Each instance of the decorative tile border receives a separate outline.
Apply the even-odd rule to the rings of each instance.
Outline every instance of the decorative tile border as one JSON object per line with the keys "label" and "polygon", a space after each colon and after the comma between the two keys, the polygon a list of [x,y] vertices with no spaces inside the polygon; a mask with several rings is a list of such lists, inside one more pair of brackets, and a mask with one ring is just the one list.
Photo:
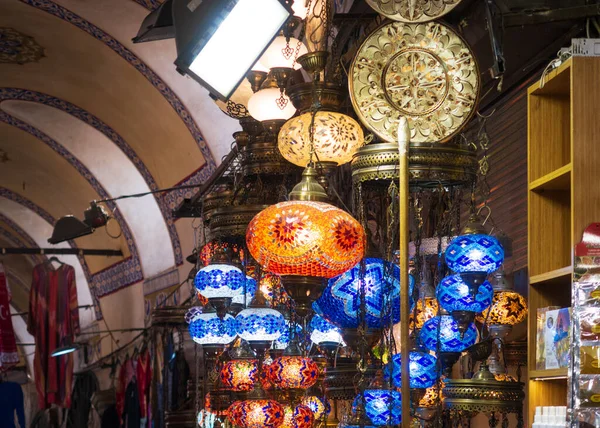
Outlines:
{"label": "decorative tile border", "polygon": [[[139,256],[132,233],[114,202],[106,202],[120,226],[127,243],[131,256],[92,276],[92,283],[98,298],[140,281],[143,277]],[[89,183],[103,200],[111,197],[93,175],[79,160],[60,144],[36,128],[0,110],[0,122],[4,122],[17,128],[29,133],[46,144],[70,163]],[[42,209],[30,203],[28,207],[46,219],[50,224],[54,225],[55,221],[49,213],[35,211],[35,207]]]}
{"label": "decorative tile border", "polygon": [[175,93],[154,71],[131,51],[110,35],[98,27],[69,10],[49,0],[19,0],[22,2],[71,23],[105,44],[138,70],[165,98],[178,114],[197,143],[205,159],[205,165],[196,172],[198,182],[205,181],[214,171],[216,164],[208,147],[197,125],[189,112]]}
{"label": "decorative tile border", "polygon": [[[0,213],[0,222],[7,224],[10,230],[0,226],[0,235],[12,245],[16,247],[32,248],[38,246],[35,242],[28,234],[9,218]],[[47,256],[37,255],[26,255],[33,265],[39,264],[47,258]]]}
{"label": "decorative tile border", "polygon": [[[148,169],[136,153],[118,133],[111,127],[89,112],[69,102],[44,93],[17,88],[0,88],[0,102],[8,100],[14,100],[32,102],[38,103],[58,109],[73,116],[92,127],[103,134],[117,146],[128,158],[138,170],[151,190],[157,190],[158,187],[153,177]],[[172,208],[169,205],[170,199],[178,197],[176,193],[181,193],[184,191],[174,192],[173,196],[168,194],[162,197],[156,194],[154,196],[163,215],[170,236],[176,263],[179,267],[183,261],[181,246],[179,238],[171,213]]]}
{"label": "decorative tile border", "polygon": [[156,9],[165,2],[163,1],[165,0],[132,0],[139,4],[143,7],[151,11],[155,10]]}

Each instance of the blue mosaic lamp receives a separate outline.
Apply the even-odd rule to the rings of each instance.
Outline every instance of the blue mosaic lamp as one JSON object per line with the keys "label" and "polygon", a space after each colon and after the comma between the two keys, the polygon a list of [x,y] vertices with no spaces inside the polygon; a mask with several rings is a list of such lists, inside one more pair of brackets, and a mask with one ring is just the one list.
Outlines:
{"label": "blue mosaic lamp", "polygon": [[498,239],[487,234],[477,215],[472,214],[461,234],[450,243],[445,252],[445,261],[449,268],[456,273],[459,273],[463,279],[470,287],[474,289],[474,294],[477,294],[477,289],[485,280],[488,275],[500,268],[504,260],[504,250]]}
{"label": "blue mosaic lamp", "polygon": [[[275,352],[273,353],[277,354],[277,351],[282,351],[286,349],[290,342],[291,338],[291,330],[289,321],[285,320],[285,327],[282,332],[282,333],[277,340],[273,341],[272,348]],[[302,334],[302,327],[298,324],[296,324],[296,335]]]}
{"label": "blue mosaic lamp", "polygon": [[[246,279],[245,286],[241,288],[241,292],[233,297],[232,298],[231,305],[239,305],[245,307],[250,303],[256,294],[257,284],[256,280],[250,276],[246,274]],[[245,293],[243,292],[245,288]]]}
{"label": "blue mosaic lamp", "polygon": [[217,353],[225,348],[226,345],[234,341],[236,337],[236,326],[235,319],[230,315],[226,314],[221,319],[214,310],[203,311],[199,308],[195,307],[190,309],[186,315],[186,319],[189,323],[188,330],[193,341],[203,346],[204,350],[209,353]]}
{"label": "blue mosaic lamp", "polygon": [[358,394],[354,401],[353,406],[355,412],[362,406],[362,402],[364,397],[364,410],[365,414],[373,426],[378,427],[385,426],[400,425],[402,418],[402,410],[401,395],[398,391],[387,389],[372,389],[368,388],[362,393]]}
{"label": "blue mosaic lamp", "polygon": [[[365,263],[364,285],[365,293],[365,320],[368,329],[379,329],[388,323],[391,315],[395,324],[400,320],[400,271],[398,266],[389,262],[374,258],[366,258]],[[312,305],[315,312],[333,324],[343,329],[355,329],[359,327],[360,293],[360,263],[341,275],[330,279],[326,288],[318,300]],[[411,275],[409,285],[412,297],[414,286],[414,279]],[[415,304],[411,296],[411,307]]]}
{"label": "blue mosaic lamp", "polygon": [[287,330],[287,325],[284,316],[278,311],[269,307],[261,290],[257,288],[255,296],[247,308],[238,313],[235,319],[235,326],[237,334],[243,339],[247,341],[249,345],[259,356],[263,355],[272,346],[272,342],[278,340],[283,333]]}
{"label": "blue mosaic lamp", "polygon": [[226,251],[223,250],[215,253],[210,264],[204,267],[197,272],[194,281],[194,285],[199,294],[208,299],[211,304],[217,311],[222,316],[231,303],[233,298],[244,293],[244,286],[246,282],[246,277],[240,268],[230,263]]}
{"label": "blue mosaic lamp", "polygon": [[439,351],[443,353],[459,353],[476,343],[478,335],[475,324],[471,323],[462,335],[457,322],[449,315],[439,315],[425,322],[420,332],[420,341],[426,348],[434,352],[438,351],[438,329],[439,331]]}
{"label": "blue mosaic lamp", "polygon": [[[438,379],[437,358],[429,353],[417,350],[412,350],[409,355],[410,389],[424,389],[433,386]],[[392,357],[392,383],[396,388],[401,388],[401,354],[397,354]],[[389,377],[389,365],[387,365],[384,370],[385,375]]]}
{"label": "blue mosaic lamp", "polygon": [[312,318],[309,324],[308,329],[310,333],[310,340],[317,345],[320,345],[326,343],[331,343],[336,345],[334,346],[344,346],[344,341],[340,329],[336,326],[317,314],[315,314]]}
{"label": "blue mosaic lamp", "polygon": [[436,290],[436,296],[442,308],[451,314],[453,318],[457,321],[460,332],[464,334],[474,320],[477,313],[481,313],[491,305],[493,297],[493,288],[489,281],[485,281],[476,288],[470,287],[463,279],[460,274],[455,274],[446,277],[441,280]]}

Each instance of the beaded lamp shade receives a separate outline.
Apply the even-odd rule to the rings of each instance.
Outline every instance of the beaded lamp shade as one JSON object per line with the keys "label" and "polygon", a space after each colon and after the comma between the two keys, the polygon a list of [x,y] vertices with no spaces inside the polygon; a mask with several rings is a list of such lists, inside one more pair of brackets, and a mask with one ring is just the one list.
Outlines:
{"label": "beaded lamp shade", "polygon": [[527,304],[523,296],[514,291],[506,290],[495,292],[489,314],[487,310],[478,316],[477,320],[481,322],[485,322],[489,325],[515,325],[525,320],[527,313]]}
{"label": "beaded lamp shade", "polygon": [[419,299],[416,303],[416,307],[414,312],[411,311],[410,320],[411,326],[412,328],[415,317],[413,314],[416,313],[416,323],[414,326],[417,329],[421,329],[426,321],[432,318],[437,315],[438,311],[438,302],[436,298],[430,297],[424,297]]}
{"label": "beaded lamp shade", "polygon": [[236,326],[235,319],[230,315],[225,315],[222,320],[215,312],[199,314],[191,319],[188,327],[190,335],[193,341],[201,345],[225,345],[231,343],[236,337]]}
{"label": "beaded lamp shade", "polygon": [[462,338],[458,323],[449,315],[440,315],[429,320],[425,323],[420,331],[420,339],[422,344],[428,349],[434,351],[438,351],[438,332],[439,334],[439,340],[440,352],[444,352],[455,353],[464,351],[467,348],[476,343],[478,335],[477,330],[474,323],[470,323],[467,328]]}
{"label": "beaded lamp shade", "polygon": [[247,400],[240,402],[234,402],[230,407],[228,413],[228,419],[235,425],[242,428],[277,428],[281,426],[284,420],[284,409],[277,401],[271,400]]}
{"label": "beaded lamp shade", "polygon": [[452,241],[446,250],[445,255],[445,259],[448,266],[451,270],[457,273],[480,272],[491,273],[498,269],[502,264],[504,260],[504,250],[501,244],[495,237],[484,234],[468,234],[459,236]]}
{"label": "beaded lamp shade", "polygon": [[[418,351],[411,351],[409,355],[410,388],[428,388],[435,384],[438,378],[437,362],[437,358],[429,353]],[[395,387],[401,388],[401,354],[397,354],[392,357],[392,363],[393,367],[392,374],[392,382]],[[385,366],[385,375],[389,377],[389,366]]]}
{"label": "beaded lamp shade", "polygon": [[454,311],[482,312],[491,305],[494,292],[491,285],[488,281],[484,281],[478,288],[477,292],[474,296],[470,290],[469,285],[461,278],[460,274],[456,274],[445,277],[441,280],[436,290],[436,296],[442,308],[451,313]]}
{"label": "beaded lamp shade", "polygon": [[284,405],[284,421],[280,428],[311,428],[315,418],[310,408],[304,405],[300,404],[294,407],[290,405]]}
{"label": "beaded lamp shade", "polygon": [[311,158],[311,151],[314,146],[315,157],[313,154],[312,160],[331,164],[340,165],[350,162],[357,149],[363,145],[364,139],[362,128],[355,120],[343,114],[334,112],[319,111],[314,115],[313,134],[313,142],[311,146],[311,134],[310,130],[313,119],[313,113],[306,113],[288,120],[280,130],[278,140],[278,148],[284,158],[293,164],[304,167],[308,165]]}
{"label": "beaded lamp shade", "polygon": [[214,298],[232,298],[239,294],[243,293],[243,290],[246,278],[243,272],[238,268],[234,266],[226,264],[211,264],[199,270],[194,279],[194,286],[201,295],[209,299]]}
{"label": "beaded lamp shade", "polygon": [[310,340],[317,345],[324,342],[335,343],[343,345],[344,341],[340,329],[336,326],[317,314],[315,314],[312,318],[309,324]]}
{"label": "beaded lamp shade", "polygon": [[248,227],[246,237],[248,249],[257,262],[267,271],[280,275],[297,275],[330,278],[340,274],[351,268],[363,257],[365,250],[365,234],[361,225],[349,214],[327,203],[304,201],[288,201],[273,205],[263,210],[253,218]]}
{"label": "beaded lamp shade", "polygon": [[[397,425],[401,423],[402,413],[401,395],[398,391],[385,389],[368,389],[364,391],[364,407],[366,415],[374,426],[386,426]],[[359,394],[355,399],[353,404],[353,408],[360,404],[363,398],[363,394]]]}
{"label": "beaded lamp shade", "polygon": [[324,415],[328,415],[330,411],[330,405],[326,397],[322,396],[323,397],[313,395],[311,396],[307,396],[302,398],[301,403],[312,411],[315,420],[320,420]]}
{"label": "beaded lamp shade", "polygon": [[249,342],[256,341],[273,341],[279,338],[286,328],[285,319],[281,313],[273,309],[267,308],[248,308],[241,311],[235,318],[235,328],[239,336],[243,339]]}
{"label": "beaded lamp shade", "polygon": [[[399,310],[400,304],[400,271],[397,265],[376,258],[366,258],[365,263],[364,280],[365,300],[365,320],[368,328],[380,328],[387,323],[391,313],[394,323],[399,322],[400,316]],[[335,278],[330,279],[326,288],[313,306],[316,313],[340,328],[357,328],[359,324],[361,277],[361,267],[360,262],[350,270]],[[409,275],[409,288],[412,297],[414,286],[414,278]],[[413,302],[411,298],[411,307]]]}
{"label": "beaded lamp shade", "polygon": [[253,389],[254,385],[258,378],[258,360],[250,359],[242,359],[238,360],[233,360],[225,362],[222,367],[220,373],[220,380],[223,387],[235,391],[249,391]]}
{"label": "beaded lamp shade", "polygon": [[270,367],[269,373],[271,382],[278,388],[283,389],[306,389],[312,386],[316,383],[319,372],[318,366],[312,359],[299,356],[282,356],[274,360]]}

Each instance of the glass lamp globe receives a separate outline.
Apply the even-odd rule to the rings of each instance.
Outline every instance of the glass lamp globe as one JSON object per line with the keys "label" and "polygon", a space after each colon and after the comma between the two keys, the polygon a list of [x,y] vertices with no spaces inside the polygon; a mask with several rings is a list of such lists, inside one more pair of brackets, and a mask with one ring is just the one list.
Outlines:
{"label": "glass lamp globe", "polygon": [[445,255],[446,263],[451,270],[457,273],[482,273],[489,274],[500,268],[504,260],[504,249],[498,240],[494,237],[486,234],[477,233],[459,236],[452,241],[446,250]]}
{"label": "glass lamp globe", "polygon": [[436,296],[441,306],[450,313],[457,311],[466,311],[476,313],[482,312],[491,305],[493,296],[493,288],[489,281],[484,281],[478,288],[477,293],[472,292],[472,290],[459,274],[446,276],[441,280],[436,290]]}
{"label": "glass lamp globe", "polygon": [[280,428],[311,428],[315,419],[312,411],[306,405],[300,404],[294,407],[288,404],[284,406],[284,421]]}
{"label": "glass lamp globe", "polygon": [[310,321],[308,329],[309,329],[311,341],[317,345],[324,343],[334,343],[338,345],[345,346],[341,331],[338,327],[328,321],[316,313]]}
{"label": "glass lamp globe", "polygon": [[275,68],[292,68],[298,70],[302,66],[296,62],[296,58],[307,53],[308,51],[305,45],[297,39],[291,36],[288,42],[284,36],[277,36],[266,50],[260,60],[261,64],[270,69]]}
{"label": "glass lamp globe", "polygon": [[[400,316],[399,310],[400,304],[400,271],[397,265],[375,258],[366,258],[365,263],[364,285],[365,293],[365,320],[368,328],[375,329],[382,328],[389,320],[391,312],[394,324],[399,322]],[[361,268],[359,263],[349,270],[335,278],[330,279],[326,288],[313,306],[316,313],[340,328],[357,328],[359,324],[360,295],[361,283],[360,274]],[[414,286],[414,278],[409,275],[409,289],[412,297]],[[414,303],[411,298],[411,308]]]}
{"label": "glass lamp globe", "polygon": [[284,389],[308,389],[316,383],[319,372],[317,364],[310,358],[299,356],[287,356],[285,355],[275,359],[269,368],[270,380],[277,388]]}
{"label": "glass lamp globe", "polygon": [[[324,164],[341,165],[350,162],[354,154],[364,143],[364,136],[361,126],[352,118],[343,114],[334,112],[319,111],[314,115],[313,136],[313,142],[311,146],[311,123],[313,123],[313,113],[306,113],[288,120],[281,128],[278,138],[278,148],[283,157],[293,164],[304,167],[309,163],[312,146],[319,160]],[[313,160],[317,159],[313,155]]]}
{"label": "glass lamp globe", "polygon": [[203,296],[208,299],[222,298],[226,298],[230,299],[243,292],[243,288],[246,281],[244,273],[238,267],[231,265],[218,263],[216,264],[209,264],[198,271],[194,280],[194,285],[197,291]]}
{"label": "glass lamp globe", "polygon": [[474,322],[470,324],[461,337],[461,333],[458,323],[449,315],[440,315],[428,320],[420,331],[420,339],[422,344],[428,349],[435,352],[438,350],[438,329],[439,331],[440,352],[451,353],[459,353],[476,343],[478,335]]}
{"label": "glass lamp globe", "polygon": [[257,284],[255,279],[248,275],[246,276],[245,291],[246,291],[244,294],[244,287],[241,291],[243,292],[233,297],[231,303],[241,305],[247,305],[251,302],[255,295],[257,288]]}
{"label": "glass lamp globe", "polygon": [[275,400],[260,399],[258,400],[247,400],[240,402],[233,403],[230,407],[228,413],[228,419],[235,425],[242,428],[279,428],[282,424],[284,420],[284,408]]}
{"label": "glass lamp globe", "polygon": [[526,299],[517,292],[510,290],[501,290],[494,293],[492,304],[490,308],[477,317],[478,321],[485,322],[489,325],[503,325],[512,326],[520,323],[525,320],[528,311]]}
{"label": "glass lamp globe", "polygon": [[203,267],[208,266],[213,258],[217,252],[229,251],[243,264],[245,260],[244,253],[244,249],[238,244],[225,241],[214,240],[207,243],[202,247],[198,256],[200,260]]}
{"label": "glass lamp globe", "polygon": [[398,391],[385,389],[366,389],[363,394],[360,394],[355,398],[353,407],[359,406],[364,397],[364,407],[366,415],[374,426],[383,426],[400,425],[402,418],[402,412],[401,395]]}
{"label": "glass lamp globe", "polygon": [[[291,329],[290,324],[286,319],[286,326],[281,335],[277,340],[273,342],[273,349],[282,351],[282,350],[286,349],[290,342],[291,336],[290,338]],[[298,336],[298,334],[302,333],[302,327],[298,324],[296,324],[296,328],[295,332]]]}
{"label": "glass lamp globe", "polygon": [[225,345],[231,343],[236,337],[236,326],[235,319],[230,315],[226,314],[222,319],[214,312],[208,312],[199,314],[193,317],[190,322],[188,327],[190,335],[193,341],[203,346],[218,345]]}
{"label": "glass lamp globe", "polygon": [[264,121],[281,120],[285,121],[292,117],[297,111],[287,96],[281,92],[279,88],[269,87],[260,90],[253,94],[248,101],[248,110],[250,114],[255,120],[263,122]]}
{"label": "glass lamp globe", "polygon": [[330,405],[326,397],[324,396],[308,395],[310,396],[302,397],[301,404],[308,407],[312,412],[314,416],[314,420],[318,421],[324,416],[328,415],[330,411]]}
{"label": "glass lamp globe", "polygon": [[239,359],[237,360],[231,360],[224,363],[219,373],[221,383],[224,388],[234,391],[251,391],[258,379],[258,360],[252,359]]}
{"label": "glass lamp globe", "polygon": [[361,225],[348,213],[330,204],[323,202],[292,200],[273,205],[258,213],[249,224],[246,235],[248,249],[257,262],[266,270],[277,275],[292,275],[328,278],[336,276],[352,267],[363,257],[365,249],[365,234]]}
{"label": "glass lamp globe", "polygon": [[438,312],[438,300],[434,297],[422,297],[417,300],[416,305],[415,311],[410,314],[411,325],[415,318],[416,313],[416,321],[414,324],[414,328],[421,329],[426,321],[436,316]]}
{"label": "glass lamp globe", "polygon": [[286,328],[286,321],[282,314],[276,310],[262,307],[258,308],[251,307],[241,311],[235,318],[235,328],[239,336],[251,344],[254,342],[270,342],[278,339],[283,333]]}
{"label": "glass lamp globe", "polygon": [[[434,385],[438,378],[437,361],[436,357],[426,352],[418,351],[411,351],[409,355],[410,389],[418,388],[422,389],[430,387]],[[395,387],[401,388],[401,354],[397,354],[392,357],[392,382]],[[389,376],[389,366],[386,366],[384,371],[386,376]]]}

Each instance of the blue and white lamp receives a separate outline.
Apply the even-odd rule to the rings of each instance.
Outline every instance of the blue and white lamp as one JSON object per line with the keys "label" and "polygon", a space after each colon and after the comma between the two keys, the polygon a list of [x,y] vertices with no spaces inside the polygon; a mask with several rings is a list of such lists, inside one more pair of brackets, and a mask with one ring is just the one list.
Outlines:
{"label": "blue and white lamp", "polygon": [[[429,353],[418,350],[411,350],[409,356],[410,389],[424,389],[433,386],[439,377],[437,367],[437,358]],[[401,388],[401,354],[397,354],[392,357],[392,383],[396,388]],[[386,365],[384,372],[386,376],[389,376],[389,365]]]}
{"label": "blue and white lamp", "polygon": [[435,352],[459,353],[476,343],[478,337],[478,333],[474,323],[470,324],[462,337],[457,322],[449,315],[439,315],[425,322],[420,332],[420,339],[422,344],[428,349]]}
{"label": "blue and white lamp", "polygon": [[231,301],[230,310],[233,308],[239,313],[239,310],[248,306],[256,294],[257,284],[256,280],[250,276],[246,274],[246,280],[245,285],[242,289],[240,293],[234,296]]}
{"label": "blue and white lamp", "polygon": [[368,388],[363,393],[359,393],[355,399],[353,405],[355,414],[360,407],[364,407],[364,412],[366,416],[371,423],[371,426],[380,427],[387,427],[401,424],[402,418],[402,409],[401,396],[400,392],[388,388],[374,389]]}
{"label": "blue and white lamp", "polygon": [[346,346],[340,329],[336,326],[317,314],[315,314],[312,318],[309,324],[308,329],[310,333],[310,340],[318,347],[321,352],[331,359],[335,358],[336,353],[340,347]]}
{"label": "blue and white lamp", "polygon": [[223,350],[225,346],[234,341],[236,337],[236,325],[235,320],[232,316],[227,314],[220,318],[215,311],[203,311],[198,308],[192,308],[186,315],[186,319],[189,323],[188,330],[193,341],[203,346],[203,349],[208,353],[216,354]]}

